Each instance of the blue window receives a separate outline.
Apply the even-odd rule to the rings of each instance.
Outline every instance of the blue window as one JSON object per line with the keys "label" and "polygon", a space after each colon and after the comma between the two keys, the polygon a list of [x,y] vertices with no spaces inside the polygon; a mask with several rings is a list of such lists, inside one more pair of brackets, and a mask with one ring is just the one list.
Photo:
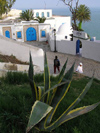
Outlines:
{"label": "blue window", "polygon": [[46,37],[46,35],[45,31],[41,31],[41,37]]}
{"label": "blue window", "polygon": [[20,39],[22,38],[21,32],[17,32],[17,38],[21,38]]}
{"label": "blue window", "polygon": [[48,11],[47,13],[47,17],[50,17],[50,13]]}
{"label": "blue window", "polygon": [[42,12],[42,17],[44,17],[44,12]]}
{"label": "blue window", "polygon": [[36,17],[39,17],[39,12],[37,12],[36,15]]}

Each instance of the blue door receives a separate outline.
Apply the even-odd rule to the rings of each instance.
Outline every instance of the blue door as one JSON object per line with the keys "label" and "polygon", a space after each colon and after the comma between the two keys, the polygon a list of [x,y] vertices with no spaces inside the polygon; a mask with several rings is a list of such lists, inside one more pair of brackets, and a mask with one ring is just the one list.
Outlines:
{"label": "blue door", "polygon": [[5,36],[9,38],[10,38],[10,32],[9,31],[5,31]]}
{"label": "blue door", "polygon": [[76,45],[76,54],[80,52],[79,50],[80,48],[80,40],[77,40]]}
{"label": "blue door", "polygon": [[35,41],[36,39],[36,30],[33,28],[31,27],[27,29],[26,34],[26,40],[29,41]]}

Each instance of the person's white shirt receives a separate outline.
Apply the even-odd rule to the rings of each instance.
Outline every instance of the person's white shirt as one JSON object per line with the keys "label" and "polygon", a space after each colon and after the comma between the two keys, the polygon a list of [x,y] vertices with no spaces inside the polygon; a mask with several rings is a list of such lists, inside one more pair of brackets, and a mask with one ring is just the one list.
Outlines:
{"label": "person's white shirt", "polygon": [[80,63],[76,70],[76,72],[83,73],[83,67],[82,63]]}

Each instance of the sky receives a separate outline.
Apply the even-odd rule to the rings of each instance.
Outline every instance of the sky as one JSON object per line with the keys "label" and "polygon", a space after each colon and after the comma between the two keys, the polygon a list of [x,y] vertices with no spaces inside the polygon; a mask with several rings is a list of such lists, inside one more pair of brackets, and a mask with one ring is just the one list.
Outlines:
{"label": "sky", "polygon": [[[43,9],[48,8],[46,9],[50,8],[52,9],[53,8],[66,8],[66,5],[60,0],[16,0],[16,1],[13,6],[12,8],[15,9],[38,9],[39,8]],[[100,0],[79,0],[79,4],[84,4],[89,7],[99,7],[100,9]]]}

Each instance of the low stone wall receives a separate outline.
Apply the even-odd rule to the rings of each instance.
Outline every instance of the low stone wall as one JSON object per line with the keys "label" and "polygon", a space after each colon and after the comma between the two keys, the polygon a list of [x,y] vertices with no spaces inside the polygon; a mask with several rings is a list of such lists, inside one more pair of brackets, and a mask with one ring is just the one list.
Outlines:
{"label": "low stone wall", "polygon": [[[5,76],[7,72],[11,71],[12,72],[21,72],[28,73],[29,67],[29,65],[13,64],[14,63],[1,63],[0,61],[0,77]],[[40,73],[41,71],[39,67],[38,66],[34,66],[34,73],[37,74],[35,73]]]}

